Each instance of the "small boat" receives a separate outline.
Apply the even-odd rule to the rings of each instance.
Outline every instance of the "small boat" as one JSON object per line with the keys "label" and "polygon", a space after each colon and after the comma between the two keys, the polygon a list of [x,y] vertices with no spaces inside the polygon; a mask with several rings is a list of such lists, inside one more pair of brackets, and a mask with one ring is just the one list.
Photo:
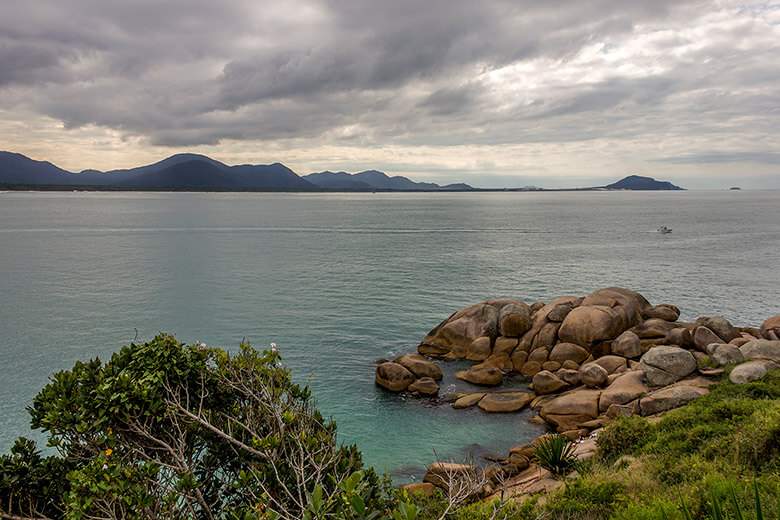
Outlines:
{"label": "small boat", "polygon": [[661,226],[657,231],[662,234],[665,234],[672,233],[672,229],[664,226]]}

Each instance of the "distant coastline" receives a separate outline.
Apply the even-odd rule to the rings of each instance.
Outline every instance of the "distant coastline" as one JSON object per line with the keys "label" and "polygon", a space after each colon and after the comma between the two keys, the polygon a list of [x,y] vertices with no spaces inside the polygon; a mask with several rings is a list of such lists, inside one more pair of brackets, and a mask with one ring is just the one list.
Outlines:
{"label": "distant coastline", "polygon": [[389,176],[383,172],[372,170],[355,173],[325,171],[301,176],[281,163],[266,165],[241,165],[229,166],[206,156],[193,154],[177,154],[156,163],[131,169],[107,171],[87,170],[77,173],[66,171],[47,161],[37,161],[20,154],[0,151],[0,189],[12,191],[173,191],[196,192],[438,192],[538,192],[583,191],[668,191],[685,189],[668,182],[632,174],[607,186],[559,188],[543,188],[532,186],[513,188],[476,188],[464,183],[457,183],[441,186],[434,183],[416,182],[402,176]]}
{"label": "distant coastline", "polygon": [[[0,183],[0,191],[35,192],[179,192],[206,193],[369,193],[481,193],[520,192],[524,193],[543,192],[615,192],[638,191],[669,191],[671,190],[610,189],[601,187],[571,188],[487,188],[451,189],[441,188],[436,190],[376,188],[369,190],[331,189],[311,189],[307,190],[297,189],[238,187],[197,187],[175,186],[145,186],[93,185],[62,185],[40,184],[12,184]],[[687,191],[685,188],[672,191]]]}

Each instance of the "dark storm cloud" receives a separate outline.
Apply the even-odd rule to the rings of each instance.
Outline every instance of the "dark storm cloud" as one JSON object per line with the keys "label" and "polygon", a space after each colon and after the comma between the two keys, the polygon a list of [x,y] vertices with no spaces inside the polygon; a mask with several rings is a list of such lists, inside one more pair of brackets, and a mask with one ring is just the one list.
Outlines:
{"label": "dark storm cloud", "polygon": [[65,58],[55,49],[37,42],[18,42],[6,39],[0,37],[0,88],[7,85],[31,85],[53,80],[62,79],[63,67],[60,62]]}
{"label": "dark storm cloud", "polygon": [[62,121],[68,129],[95,124],[163,146],[215,144],[222,140],[339,139],[344,133],[377,143],[442,144],[572,141],[660,132],[669,134],[668,116],[679,121],[674,132],[708,129],[740,120],[765,130],[777,130],[777,117],[767,121],[767,108],[778,95],[778,45],[771,25],[757,20],[758,7],[742,17],[717,16],[709,1],[625,2],[621,0],[526,2],[507,1],[351,2],[293,0],[285,2],[167,0],[124,2],[85,0],[23,2],[12,0],[0,24],[0,110],[17,107]]}

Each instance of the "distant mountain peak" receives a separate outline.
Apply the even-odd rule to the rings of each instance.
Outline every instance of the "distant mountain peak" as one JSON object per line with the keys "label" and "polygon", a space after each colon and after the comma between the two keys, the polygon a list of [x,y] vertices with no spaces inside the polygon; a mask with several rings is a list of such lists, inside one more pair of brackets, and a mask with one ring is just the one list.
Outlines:
{"label": "distant mountain peak", "polygon": [[612,184],[603,187],[607,189],[618,190],[682,190],[684,189],[667,181],[658,181],[650,177],[635,175],[630,175]]}

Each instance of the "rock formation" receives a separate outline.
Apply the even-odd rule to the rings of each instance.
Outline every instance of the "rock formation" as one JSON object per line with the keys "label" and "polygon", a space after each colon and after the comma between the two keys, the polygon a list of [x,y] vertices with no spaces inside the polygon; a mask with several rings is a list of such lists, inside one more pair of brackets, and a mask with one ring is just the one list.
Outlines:
{"label": "rock formation", "polygon": [[[734,366],[729,377],[734,384],[742,384],[762,378],[768,371],[780,368],[780,316],[770,317],[758,328],[736,327],[722,316],[702,317],[693,322],[679,322],[680,310],[672,304],[651,305],[641,294],[625,289],[612,287],[596,291],[583,298],[565,295],[549,302],[529,304],[516,300],[488,300],[457,311],[433,329],[418,346],[418,354],[408,354],[378,365],[375,382],[387,390],[422,396],[437,396],[442,373],[435,360],[465,359],[478,363],[454,376],[476,386],[472,394],[438,397],[458,409],[477,407],[488,413],[515,413],[529,407],[552,428],[574,439],[603,426],[617,416],[652,415],[681,406],[708,393],[708,386],[725,371],[710,366]],[[483,475],[489,480],[510,477],[534,490],[545,477],[525,477],[529,452],[520,450]],[[472,467],[436,463],[430,467],[425,482],[443,487],[442,475],[476,470]],[[485,387],[500,387],[507,379],[525,376],[531,383],[528,392]]]}

